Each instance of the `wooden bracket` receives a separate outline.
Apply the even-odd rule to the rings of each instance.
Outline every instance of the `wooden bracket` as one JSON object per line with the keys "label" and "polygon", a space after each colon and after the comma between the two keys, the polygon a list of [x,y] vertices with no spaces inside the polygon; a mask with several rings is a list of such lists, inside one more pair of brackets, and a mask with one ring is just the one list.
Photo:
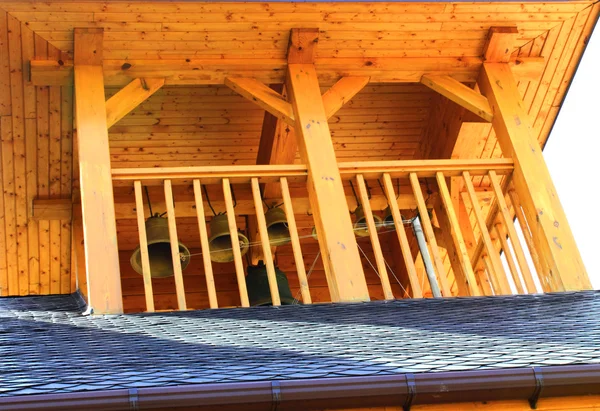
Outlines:
{"label": "wooden bracket", "polygon": [[106,101],[107,123],[108,129],[133,110],[140,104],[162,87],[165,82],[164,78],[139,78],[134,80]]}
{"label": "wooden bracket", "polygon": [[231,78],[229,77],[225,79],[225,85],[244,97],[254,102],[259,106],[278,118],[293,126],[295,121],[292,105],[285,100],[280,94],[259,81],[249,78]]}
{"label": "wooden bracket", "polygon": [[486,97],[449,76],[440,76],[424,75],[421,79],[421,83],[468,110],[488,122],[491,122],[493,118],[493,113]]}
{"label": "wooden bracket", "polygon": [[370,77],[343,77],[323,94],[322,98],[323,100],[323,104],[327,118],[331,117],[348,102],[369,83]]}

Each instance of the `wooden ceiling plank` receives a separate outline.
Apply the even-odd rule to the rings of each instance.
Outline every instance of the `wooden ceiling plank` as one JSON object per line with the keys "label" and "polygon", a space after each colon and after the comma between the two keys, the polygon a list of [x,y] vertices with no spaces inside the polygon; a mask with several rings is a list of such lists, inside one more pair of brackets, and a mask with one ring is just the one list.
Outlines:
{"label": "wooden ceiling plank", "polygon": [[361,77],[343,77],[324,93],[322,97],[327,118],[331,117],[347,103],[369,83],[370,78],[366,76]]}
{"label": "wooden ceiling plank", "polygon": [[493,113],[486,98],[476,91],[468,87],[449,76],[438,76],[424,75],[421,79],[421,83],[461,106],[480,117],[486,121],[491,122],[493,118]]}
{"label": "wooden ceiling plank", "polygon": [[281,95],[259,81],[251,78],[238,78],[226,77],[224,84],[244,97],[254,102],[259,106],[280,119],[291,125],[295,125],[295,120],[293,110],[291,104],[286,101]]}
{"label": "wooden ceiling plank", "polygon": [[107,124],[108,129],[124,117],[164,85],[164,79],[158,78],[140,78],[134,80],[106,101]]}

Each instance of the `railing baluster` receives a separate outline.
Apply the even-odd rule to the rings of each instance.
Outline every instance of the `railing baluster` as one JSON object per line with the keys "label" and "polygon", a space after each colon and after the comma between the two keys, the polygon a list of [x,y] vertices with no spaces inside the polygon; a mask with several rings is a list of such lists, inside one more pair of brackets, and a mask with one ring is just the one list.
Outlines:
{"label": "railing baluster", "polygon": [[439,188],[442,201],[450,226],[450,233],[454,243],[457,253],[457,257],[464,276],[466,278],[469,291],[471,296],[477,296],[481,295],[473,270],[465,242],[460,228],[460,224],[457,217],[446,181],[442,172],[436,172],[436,178]]}
{"label": "railing baluster", "polygon": [[218,303],[215,283],[210,255],[210,249],[206,224],[204,206],[202,196],[201,184],[198,179],[194,179],[193,184],[195,203],[199,228],[201,246],[204,270],[206,281],[210,308],[218,308]]}
{"label": "railing baluster", "polygon": [[273,306],[280,306],[281,303],[276,275],[266,223],[258,178],[252,178],[251,181],[252,191],[256,213],[258,229],[260,238],[267,271],[267,275],[272,302]]}
{"label": "railing baluster", "polygon": [[369,198],[364,178],[362,174],[358,174],[356,177],[358,185],[359,193],[362,207],[366,221],[378,271],[382,285],[385,300],[390,300],[394,299],[386,267],[384,258],[379,240],[378,235],[373,216]]}
{"label": "railing baluster", "polygon": [[410,173],[409,178],[416,201],[423,230],[430,247],[430,251],[433,258],[438,280],[440,284],[441,292],[444,297],[448,297],[452,296],[449,283],[446,277],[444,267],[439,250],[427,208],[421,189],[417,174],[415,173]]}
{"label": "railing baluster", "polygon": [[418,276],[408,240],[396,198],[396,194],[394,190],[391,178],[388,173],[384,173],[383,175],[385,191],[392,214],[399,243],[411,287],[413,298],[422,298],[423,296],[422,290],[419,281]]}
{"label": "railing baluster", "polygon": [[140,252],[142,267],[145,298],[147,311],[151,313],[155,311],[150,264],[146,230],[142,191],[142,186],[140,181],[134,181],[134,186],[137,220],[140,245]]}
{"label": "railing baluster", "polygon": [[514,210],[526,243],[530,252],[531,258],[541,283],[544,292],[553,292],[552,285],[549,281],[542,281],[543,278],[550,279],[549,270],[545,261],[546,260],[541,259],[534,243],[530,229],[523,211],[517,194],[513,187],[508,190],[508,191]]}
{"label": "railing baluster", "polygon": [[481,254],[481,259],[483,260],[485,268],[486,268],[487,276],[489,283],[491,287],[492,295],[497,295],[501,294],[499,285],[497,277],[494,273],[491,261],[487,253]]}
{"label": "railing baluster", "polygon": [[525,255],[524,251],[517,235],[512,216],[509,211],[502,189],[495,171],[489,170],[489,176],[492,187],[496,196],[498,203],[502,221],[507,230],[520,270],[527,289],[529,293],[536,293],[536,288],[535,283],[527,261]]}
{"label": "railing baluster", "polygon": [[506,236],[507,235],[500,222],[496,222],[494,226],[496,232],[501,244],[502,249],[504,253],[505,258],[513,279],[518,294],[523,294],[525,293],[523,288],[517,267],[514,260],[514,257],[508,243]]}
{"label": "railing baluster", "polygon": [[493,294],[492,287],[485,271],[486,270],[477,270],[476,274],[479,280],[479,283],[483,292],[483,295],[488,296],[492,296]]}
{"label": "railing baluster", "polygon": [[306,273],[297,228],[288,183],[286,177],[281,177],[280,181],[281,187],[281,192],[283,199],[284,207],[288,224],[296,268],[299,281],[303,304],[311,304],[312,300],[310,295],[307,276]]}
{"label": "railing baluster", "polygon": [[493,283],[497,281],[498,289],[494,283],[494,290],[495,294],[512,294],[511,290],[498,253],[495,248],[491,238],[473,185],[469,171],[464,171],[463,176],[468,195],[470,199],[477,223],[481,233],[481,237],[485,247],[489,260],[488,269],[488,273]]}
{"label": "railing baluster", "polygon": [[234,257],[234,261],[241,303],[242,307],[249,307],[249,302],[244,270],[239,241],[235,216],[234,207],[231,190],[230,183],[228,178],[223,178],[222,183],[227,215],[231,240],[232,250]]}
{"label": "railing baluster", "polygon": [[167,211],[169,233],[170,239],[173,268],[175,280],[176,292],[179,310],[187,310],[185,291],[182,272],[176,223],[171,180],[164,180],[164,186],[165,200]]}

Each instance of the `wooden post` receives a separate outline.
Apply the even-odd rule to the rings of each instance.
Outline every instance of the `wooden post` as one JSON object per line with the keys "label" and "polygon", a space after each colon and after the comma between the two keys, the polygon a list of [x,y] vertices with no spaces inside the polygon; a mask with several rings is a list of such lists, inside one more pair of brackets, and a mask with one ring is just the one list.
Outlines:
{"label": "wooden post", "polygon": [[80,178],[80,189],[81,195],[88,290],[88,307],[96,314],[121,314],[123,310],[113,191],[109,150],[102,61],[103,29],[74,29],[74,73]]}
{"label": "wooden post", "polygon": [[478,82],[481,91],[487,98],[494,113],[493,126],[504,155],[514,160],[515,168],[513,177],[515,189],[521,201],[535,243],[541,257],[546,260],[550,269],[548,274],[555,279],[559,289],[554,291],[591,289],[591,284],[547,167],[539,143],[532,132],[532,126],[517,88],[517,84],[508,63],[484,63]]}
{"label": "wooden post", "polygon": [[319,239],[319,243],[330,287],[332,301],[369,301],[369,295],[356,240],[337,162],[315,68],[313,64],[295,64],[288,64],[288,80],[290,95],[296,121],[296,135],[302,160],[307,166],[309,175],[308,180],[308,190]]}

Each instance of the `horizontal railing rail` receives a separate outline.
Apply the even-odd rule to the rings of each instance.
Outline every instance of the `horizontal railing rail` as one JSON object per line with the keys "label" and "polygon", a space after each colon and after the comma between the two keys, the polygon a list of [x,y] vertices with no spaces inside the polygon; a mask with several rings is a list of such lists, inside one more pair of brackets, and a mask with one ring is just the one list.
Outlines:
{"label": "horizontal railing rail", "polygon": [[[515,191],[508,190],[514,163],[509,159],[484,160],[424,160],[338,163],[340,174],[351,186],[364,220],[354,226],[369,238],[374,262],[368,261],[379,278],[383,298],[390,299],[408,296],[418,298],[425,296],[488,295],[533,292],[537,290],[535,276],[544,276],[539,253],[535,248]],[[204,187],[219,185],[222,194],[239,294],[240,306],[250,306],[244,263],[240,249],[233,186],[249,185],[253,207],[252,213],[248,212],[249,202],[245,207],[245,213],[256,215],[258,240],[252,245],[261,249],[265,265],[272,305],[282,304],[272,246],[266,220],[262,184],[277,185],[280,203],[286,218],[301,299],[304,304],[310,304],[312,300],[302,249],[290,183],[307,182],[308,171],[304,165],[188,167],[145,169],[115,169],[112,176],[115,183],[133,185],[134,191],[147,312],[155,308],[145,221],[148,214],[144,212],[143,189],[145,185],[163,185],[178,309],[188,309],[182,272],[173,189],[173,185],[190,184],[193,194],[209,308],[220,308],[207,227],[207,206],[211,206]],[[382,241],[392,241],[389,236],[383,237],[379,231],[384,226],[394,233],[402,259],[396,261],[396,272],[400,263],[405,279],[403,284],[387,262]],[[519,226],[523,232],[524,240],[537,270],[532,270],[527,261],[526,251],[517,232]],[[407,219],[406,199],[398,200],[401,196],[412,195],[415,215]],[[386,204],[375,205],[371,193],[374,187],[380,190]],[[421,249],[417,236],[404,228],[409,223],[415,231],[422,230]],[[390,220],[383,222],[379,214],[385,205]],[[398,284],[404,290],[402,296],[393,291]],[[400,185],[400,178],[410,186],[408,194],[405,185]]]}

